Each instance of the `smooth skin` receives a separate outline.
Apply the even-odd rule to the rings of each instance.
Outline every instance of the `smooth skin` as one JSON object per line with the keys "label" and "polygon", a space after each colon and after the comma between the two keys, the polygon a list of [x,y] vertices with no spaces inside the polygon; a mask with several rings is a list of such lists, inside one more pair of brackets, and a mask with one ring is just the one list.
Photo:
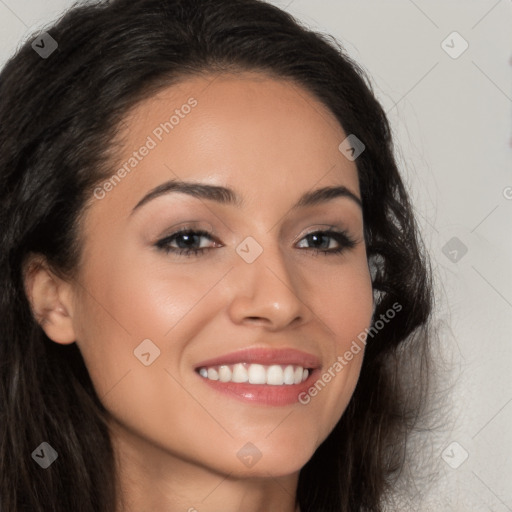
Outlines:
{"label": "smooth skin", "polygon": [[[303,194],[322,187],[343,185],[360,199],[357,167],[337,149],[347,135],[327,108],[299,85],[254,72],[239,73],[190,77],[138,105],[125,119],[121,152],[112,166],[113,174],[152,136],[157,145],[101,199],[92,196],[80,230],[84,246],[77,278],[69,282],[54,275],[43,262],[26,274],[26,286],[33,310],[48,337],[58,344],[77,343],[101,401],[111,415],[112,438],[119,467],[120,511],[279,512],[294,512],[299,472],[337,423],[348,404],[358,379],[364,351],[359,352],[307,405],[270,406],[245,402],[210,389],[194,369],[199,362],[244,348],[257,347],[296,348],[318,356],[324,371],[349,349],[358,334],[371,324],[373,297],[364,241],[362,208],[350,197],[337,197],[323,203],[293,210],[293,206]],[[132,210],[147,193],[170,178],[229,187],[244,200],[240,207],[174,192],[161,195]],[[192,248],[205,248],[204,252],[187,256],[161,250],[155,244],[184,227],[209,231],[211,238],[199,236]],[[152,133],[191,97],[198,103],[160,142]],[[316,242],[305,236],[328,228],[347,232],[357,243],[338,254],[319,252],[343,247],[334,238],[325,235]],[[159,348],[161,354],[147,367],[133,353],[146,338]],[[253,263],[246,262],[235,249],[249,236],[264,250]],[[248,442],[257,447],[262,458],[250,468],[236,455]],[[179,236],[167,245],[177,249],[191,246]]]}

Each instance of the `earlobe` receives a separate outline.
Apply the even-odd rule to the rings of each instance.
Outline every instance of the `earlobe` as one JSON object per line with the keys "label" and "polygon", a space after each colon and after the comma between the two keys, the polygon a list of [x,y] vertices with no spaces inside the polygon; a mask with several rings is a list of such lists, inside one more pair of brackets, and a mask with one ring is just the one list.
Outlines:
{"label": "earlobe", "polygon": [[72,319],[71,288],[70,284],[63,281],[52,273],[47,264],[41,257],[34,257],[24,265],[23,277],[26,294],[30,304],[34,318],[45,332],[48,337],[56,343],[65,344],[73,343],[76,339]]}

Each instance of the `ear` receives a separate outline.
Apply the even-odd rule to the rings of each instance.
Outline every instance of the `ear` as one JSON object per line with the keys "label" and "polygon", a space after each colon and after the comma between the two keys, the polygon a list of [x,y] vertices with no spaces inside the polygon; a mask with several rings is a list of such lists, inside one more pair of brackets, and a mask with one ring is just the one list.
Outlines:
{"label": "ear", "polygon": [[44,257],[40,255],[30,255],[28,259],[23,266],[23,280],[27,297],[31,306],[32,312],[36,320],[50,339],[57,343],[64,344],[70,344],[76,341],[72,320],[72,286],[55,275],[50,269]]}

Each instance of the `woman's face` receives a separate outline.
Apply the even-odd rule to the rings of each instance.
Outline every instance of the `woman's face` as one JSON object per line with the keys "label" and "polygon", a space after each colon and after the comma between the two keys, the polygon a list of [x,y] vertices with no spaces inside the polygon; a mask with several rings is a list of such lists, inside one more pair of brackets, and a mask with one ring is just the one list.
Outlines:
{"label": "woman's face", "polygon": [[[253,73],[189,78],[139,105],[126,120],[121,158],[111,167],[113,177],[98,186],[83,221],[84,251],[70,311],[75,338],[101,401],[112,416],[112,427],[125,447],[144,465],[151,459],[201,467],[235,475],[283,476],[300,470],[339,420],[351,397],[359,375],[363,350],[341,365],[339,360],[370,322],[373,309],[372,291],[363,235],[363,223],[356,165],[338,150],[347,135],[326,108],[302,88]],[[173,181],[202,185],[186,193],[170,187],[152,195],[154,190]],[[340,186],[337,193],[313,195],[316,190]]]}

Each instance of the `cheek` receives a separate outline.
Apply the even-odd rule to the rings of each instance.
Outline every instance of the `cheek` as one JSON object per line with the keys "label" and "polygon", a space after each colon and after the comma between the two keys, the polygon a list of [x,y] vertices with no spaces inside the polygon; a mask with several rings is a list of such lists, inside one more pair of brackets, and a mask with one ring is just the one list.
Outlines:
{"label": "cheek", "polygon": [[[79,277],[85,288],[76,309],[75,328],[78,344],[92,380],[99,396],[104,396],[128,374],[131,381],[144,364],[144,358],[154,362],[147,368],[167,367],[176,369],[187,345],[215,314],[217,302],[212,302],[210,297],[204,298],[226,270],[209,268],[199,271],[197,265],[170,265],[165,257],[148,261],[147,257],[138,258],[134,251],[127,257],[128,251],[110,255],[109,260],[103,260],[99,257],[90,260],[87,273]],[[141,356],[149,352],[150,356]]]}
{"label": "cheek", "polygon": [[322,439],[326,437],[340,419],[350,400],[358,380],[364,355],[365,345],[361,340],[370,325],[373,311],[373,292],[370,274],[365,258],[359,258],[350,265],[340,266],[339,272],[332,273],[325,280],[317,274],[314,286],[311,290],[310,296],[316,298],[310,302],[325,334],[323,338],[329,345],[324,347],[325,360],[321,371],[313,385],[300,398],[300,402],[310,410],[317,417],[322,429]]}
{"label": "cheek", "polygon": [[311,305],[333,341],[338,352],[344,349],[347,344],[370,324],[373,311],[373,292],[371,278],[366,260],[362,253],[357,255],[345,265],[340,265],[336,271],[329,270],[323,274],[316,272],[312,281],[310,277],[308,295]]}

